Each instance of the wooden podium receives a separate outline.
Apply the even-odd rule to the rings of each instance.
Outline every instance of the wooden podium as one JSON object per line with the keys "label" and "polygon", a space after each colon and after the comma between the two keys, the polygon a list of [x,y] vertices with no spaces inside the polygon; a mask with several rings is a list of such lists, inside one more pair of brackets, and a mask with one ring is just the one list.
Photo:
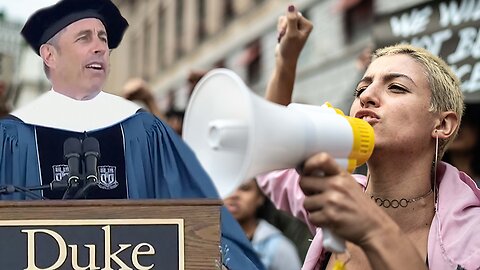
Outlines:
{"label": "wooden podium", "polygon": [[[192,270],[205,269],[217,269],[216,263],[220,260],[219,244],[220,240],[220,200],[200,199],[196,200],[58,200],[32,201],[0,201],[0,236],[4,245],[0,244],[0,253],[4,262],[10,258],[10,266],[20,263],[24,269],[72,269],[74,264],[85,269],[119,269],[124,262],[123,269],[162,269],[169,270],[173,268]],[[173,257],[178,253],[178,266],[165,266],[161,263]],[[47,268],[37,261],[42,257],[50,257]],[[74,260],[78,254],[83,254],[87,259],[78,259]],[[167,258],[153,259],[163,254],[167,254]],[[49,245],[48,249],[41,245]],[[164,228],[161,224],[170,226]],[[15,241],[20,242],[17,247]],[[9,251],[13,255],[7,255]],[[132,263],[138,267],[131,266]]]}

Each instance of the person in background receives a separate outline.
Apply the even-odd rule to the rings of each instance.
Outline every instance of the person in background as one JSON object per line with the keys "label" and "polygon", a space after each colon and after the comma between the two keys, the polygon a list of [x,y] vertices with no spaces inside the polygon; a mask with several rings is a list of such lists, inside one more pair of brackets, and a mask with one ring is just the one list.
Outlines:
{"label": "person in background", "polygon": [[[37,11],[28,19],[22,30],[22,35],[37,54],[42,58],[46,75],[53,88],[29,104],[12,112],[9,118],[0,120],[0,185],[12,185],[22,187],[48,186],[69,176],[83,175],[83,168],[79,166],[78,171],[64,160],[71,154],[78,156],[84,155],[81,145],[89,139],[99,141],[98,166],[92,169],[99,174],[97,181],[69,182],[66,189],[45,190],[37,196],[52,199],[144,199],[219,198],[211,181],[191,150],[178,135],[159,119],[132,102],[102,91],[109,73],[111,51],[119,45],[129,24],[111,0],[61,0],[55,4]],[[221,266],[231,269],[264,269],[241,228],[225,208],[221,208],[221,223],[220,248],[230,250],[222,257]],[[27,193],[0,194],[1,200],[22,200]],[[64,142],[75,142],[75,146],[64,156]],[[216,262],[211,262],[213,268]]]}
{"label": "person in background", "polygon": [[444,159],[445,161],[450,163],[455,166],[460,170],[471,176],[476,182],[478,187],[480,188],[480,113],[480,104],[476,103],[467,103],[466,107],[458,135],[455,139],[449,146],[445,154]]}
{"label": "person in background", "polygon": [[239,222],[262,262],[268,270],[296,270],[300,269],[301,265],[296,249],[292,242],[286,237],[275,227],[260,217],[261,213],[266,201],[265,197],[257,185],[255,179],[253,179],[241,185],[232,195],[224,199],[224,204],[238,222]]}
{"label": "person in background", "polygon": [[371,59],[373,51],[373,45],[369,45],[363,49],[358,56],[356,60],[355,65],[356,69],[363,75],[363,74],[366,70],[371,62]]}
{"label": "person in background", "polygon": [[285,211],[279,210],[274,205],[267,197],[265,203],[261,209],[259,217],[263,219],[274,226],[282,232],[288,239],[292,241],[296,248],[301,262],[305,261],[304,260],[313,237],[308,226],[304,223],[290,214]]}
{"label": "person in background", "polygon": [[140,78],[132,78],[127,81],[124,86],[122,96],[127,99],[133,101],[138,101],[143,103],[146,107],[146,109],[159,118],[166,122],[178,135],[182,136],[182,130],[184,114],[184,111],[174,109],[174,106],[170,105],[170,109],[163,113],[158,105],[150,86],[146,81]]}
{"label": "person in background", "polygon": [[165,114],[167,124],[178,134],[182,137],[183,127],[183,122],[185,114],[186,113],[182,110],[178,110],[172,107]]}
{"label": "person in background", "polygon": [[165,121],[166,117],[164,113],[163,114],[161,110],[157,103],[152,90],[149,84],[144,80],[140,78],[131,78],[124,84],[123,88],[122,95],[125,99],[133,101],[139,101],[143,103],[146,107],[146,109],[160,119]]}
{"label": "person in background", "polygon": [[[208,73],[208,70],[202,70],[198,69],[200,70],[191,70],[189,74],[187,79],[188,85],[188,91],[187,95],[189,99],[190,98],[193,92],[195,87],[200,80]],[[218,68],[221,66],[216,65],[215,69],[216,68]]]}
{"label": "person in background", "polygon": [[[463,114],[464,104],[459,80],[444,61],[424,49],[404,44],[378,49],[373,53],[372,61],[354,91],[355,98],[350,110],[350,116],[365,120],[373,127],[375,135],[375,148],[368,162],[368,175],[352,175],[338,165],[328,153],[317,153],[295,168],[272,172],[257,177],[257,182],[262,190],[278,208],[288,211],[308,224],[315,236],[309,250],[302,269],[343,269],[348,260],[347,269],[478,269],[480,262],[480,236],[476,229],[480,223],[480,191],[470,177],[451,165],[440,161],[448,145],[455,138]],[[265,96],[270,100],[285,105],[291,101],[297,61],[313,25],[299,13],[292,4],[286,14],[279,19],[279,43],[276,52],[276,65]],[[333,254],[323,247],[323,228],[327,228],[334,234],[346,240],[346,252]]]}
{"label": "person in background", "polygon": [[[147,110],[151,112],[159,118],[165,121],[177,134],[182,135],[183,120],[185,111],[176,109],[171,103],[167,112],[162,112],[156,101],[152,90],[149,84],[144,80],[140,78],[131,78],[124,84],[122,96],[127,99],[133,101],[139,101],[145,104]],[[192,70],[189,74],[187,80],[187,98],[190,98],[194,88],[198,82],[207,72],[202,70]]]}
{"label": "person in background", "polygon": [[0,80],[0,118],[3,117],[7,116],[11,111],[11,107],[8,101],[7,96],[7,92],[8,88],[6,83],[2,80]]}

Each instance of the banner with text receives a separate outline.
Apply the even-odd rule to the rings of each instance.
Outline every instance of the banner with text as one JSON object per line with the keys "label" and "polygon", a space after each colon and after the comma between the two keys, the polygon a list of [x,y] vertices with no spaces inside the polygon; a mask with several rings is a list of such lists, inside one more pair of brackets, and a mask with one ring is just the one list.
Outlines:
{"label": "banner with text", "polygon": [[444,59],[452,68],[462,82],[462,89],[465,95],[466,102],[480,102],[480,0],[452,0],[450,1],[433,1],[393,13],[379,16],[375,19],[374,35],[376,46],[381,47],[406,42],[416,46],[423,47]]}

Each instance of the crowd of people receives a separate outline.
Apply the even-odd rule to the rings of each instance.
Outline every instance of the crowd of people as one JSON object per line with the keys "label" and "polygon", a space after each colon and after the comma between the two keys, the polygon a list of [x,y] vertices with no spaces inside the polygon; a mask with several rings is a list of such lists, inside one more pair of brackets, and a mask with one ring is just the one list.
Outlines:
{"label": "crowd of people", "polygon": [[[475,229],[480,223],[480,127],[476,119],[480,112],[478,104],[470,103],[465,106],[459,80],[443,60],[424,50],[404,43],[374,50],[369,48],[361,54],[362,75],[353,92],[354,97],[349,116],[364,119],[375,130],[375,148],[363,174],[350,174],[342,168],[327,153],[317,153],[295,168],[267,173],[250,180],[225,199],[221,212],[221,245],[229,248],[229,257],[222,261],[222,267],[228,269],[343,269],[348,262],[348,269],[480,269],[480,236]],[[160,108],[149,83],[139,78],[133,78],[124,85],[123,98],[105,92],[103,88],[108,75],[110,51],[119,45],[129,24],[111,0],[62,0],[57,3],[33,13],[22,30],[22,36],[43,61],[46,77],[51,81],[52,89],[24,107],[15,109],[0,120],[0,185],[35,186],[49,184],[56,179],[54,167],[64,164],[63,141],[72,137],[81,141],[89,137],[97,138],[103,151],[98,166],[116,167],[115,183],[96,183],[87,191],[69,184],[69,194],[78,199],[109,199],[218,198],[215,187],[188,146],[181,140],[183,111],[171,106],[166,111]],[[275,66],[264,96],[267,100],[283,105],[291,104],[298,59],[314,26],[292,4],[278,20],[278,43],[275,52]],[[346,252],[340,253],[323,247],[325,228],[346,241]],[[191,72],[188,79],[189,95],[206,71]],[[46,190],[40,195],[50,199],[61,199],[66,193]],[[0,195],[1,200],[24,200],[25,194]],[[130,101],[140,101],[142,106]]]}

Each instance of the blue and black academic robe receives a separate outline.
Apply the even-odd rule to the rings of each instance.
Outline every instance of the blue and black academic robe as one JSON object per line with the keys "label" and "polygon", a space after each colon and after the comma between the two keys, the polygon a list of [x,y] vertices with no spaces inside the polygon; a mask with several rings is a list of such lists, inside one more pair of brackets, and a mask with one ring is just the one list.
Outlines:
{"label": "blue and black academic robe", "polygon": [[[63,141],[68,137],[95,137],[100,141],[101,157],[98,166],[100,174],[104,173],[103,187],[92,193],[92,198],[166,199],[195,198],[219,198],[211,181],[191,150],[173,130],[151,114],[146,112],[139,112],[116,124],[101,129],[84,132],[75,132],[28,124],[16,119],[5,119],[0,121],[0,185],[10,184],[23,187],[31,187],[57,180],[66,172],[62,166],[63,150]],[[225,265],[230,269],[264,269],[240,226],[227,210],[222,206],[221,217],[221,248],[229,251],[223,259]],[[2,200],[19,200],[26,199],[24,194],[0,195]],[[44,194],[45,197],[57,198],[59,194]],[[114,172],[116,177],[110,177]]]}

